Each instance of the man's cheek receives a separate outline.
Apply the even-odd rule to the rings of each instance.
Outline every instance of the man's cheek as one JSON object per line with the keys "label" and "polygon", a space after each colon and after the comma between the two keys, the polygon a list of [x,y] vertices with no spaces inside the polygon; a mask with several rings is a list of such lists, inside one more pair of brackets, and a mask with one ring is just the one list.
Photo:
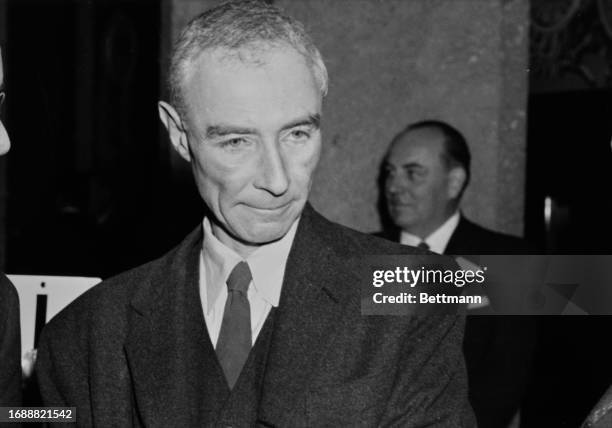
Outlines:
{"label": "man's cheek", "polygon": [[306,181],[309,181],[314,173],[318,164],[319,159],[319,155],[318,151],[305,158],[302,163],[300,163],[296,169],[303,176]]}
{"label": "man's cheek", "polygon": [[300,191],[301,193],[308,192],[312,184],[313,179],[313,175],[314,169],[312,165],[302,165],[302,167],[297,169],[293,169],[292,178],[292,182],[294,183],[294,187]]}
{"label": "man's cheek", "polygon": [[431,191],[428,187],[421,184],[416,184],[411,187],[410,192],[413,198],[417,201],[421,201],[427,198],[431,195]]}

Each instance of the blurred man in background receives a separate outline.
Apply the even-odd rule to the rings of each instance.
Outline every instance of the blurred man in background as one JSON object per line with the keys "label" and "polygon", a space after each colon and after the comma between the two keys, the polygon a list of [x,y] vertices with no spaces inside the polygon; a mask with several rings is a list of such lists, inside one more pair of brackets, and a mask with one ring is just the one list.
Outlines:
{"label": "blurred man in background", "polygon": [[[0,273],[0,406],[17,406],[21,405],[22,386],[21,381],[21,348],[19,306],[17,291],[4,274]],[[4,155],[10,149],[10,141],[6,130],[0,119],[0,155]],[[4,87],[4,74],[1,48],[0,50],[0,116],[5,96]]]}
{"label": "blurred man in background", "polygon": [[469,183],[471,155],[465,138],[453,127],[444,122],[431,120],[411,124],[395,137],[386,155],[384,164],[385,186],[384,190],[388,212],[395,226],[394,230],[386,232],[385,237],[398,241],[404,244],[425,247],[436,253],[445,254],[498,254],[515,253],[526,249],[525,243],[518,238],[489,230],[478,225],[467,219],[459,210],[461,198]]}
{"label": "blurred man in background", "polygon": [[[467,219],[460,211],[460,200],[470,180],[470,153],[466,140],[458,130],[445,122],[430,120],[409,125],[392,140],[382,167],[386,208],[394,227],[379,235],[403,244],[423,247],[437,253],[464,256],[483,254],[519,254],[527,251],[527,245],[520,239],[486,229]],[[491,317],[469,316],[466,325],[464,349],[468,371],[470,401],[476,414],[479,426],[488,427],[507,427],[519,409],[527,381],[534,343],[533,330],[527,320],[499,316]]]}

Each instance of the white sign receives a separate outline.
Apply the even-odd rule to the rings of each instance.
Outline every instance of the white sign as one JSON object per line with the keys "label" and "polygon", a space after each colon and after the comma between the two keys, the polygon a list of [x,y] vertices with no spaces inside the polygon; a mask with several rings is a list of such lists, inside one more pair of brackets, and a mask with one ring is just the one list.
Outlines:
{"label": "white sign", "polygon": [[7,275],[17,290],[20,302],[21,338],[22,356],[34,348],[38,296],[46,296],[46,313],[43,318],[45,324],[66,306],[80,295],[102,280],[98,278],[31,275]]}

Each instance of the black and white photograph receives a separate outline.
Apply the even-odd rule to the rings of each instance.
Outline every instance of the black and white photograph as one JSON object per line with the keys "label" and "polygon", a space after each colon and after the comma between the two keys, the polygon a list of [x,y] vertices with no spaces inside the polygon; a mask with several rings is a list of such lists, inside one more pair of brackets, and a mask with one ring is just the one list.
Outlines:
{"label": "black and white photograph", "polygon": [[612,0],[0,0],[0,427],[353,427],[612,428]]}

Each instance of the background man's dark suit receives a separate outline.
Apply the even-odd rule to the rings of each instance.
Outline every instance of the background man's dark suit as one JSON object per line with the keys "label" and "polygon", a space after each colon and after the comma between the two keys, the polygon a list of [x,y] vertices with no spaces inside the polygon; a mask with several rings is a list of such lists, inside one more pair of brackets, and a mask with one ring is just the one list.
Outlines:
{"label": "background man's dark suit", "polygon": [[[76,405],[81,425],[115,426],[119,425],[174,426],[199,426],[217,423],[240,426],[251,425],[256,419],[262,426],[474,426],[474,421],[467,401],[465,370],[461,348],[463,323],[458,316],[390,317],[365,317],[360,314],[360,289],[357,274],[361,255],[415,253],[419,250],[370,237],[328,222],[306,205],[287,264],[279,306],[272,311],[253,350],[259,357],[250,357],[232,393],[225,384],[204,323],[198,288],[198,259],[202,245],[200,226],[176,248],[160,259],[100,284],[77,300],[44,329],[40,342],[38,374],[45,405]],[[268,340],[267,349],[259,345]]]}
{"label": "background man's dark suit", "polygon": [[[535,328],[536,324],[532,318],[523,317],[493,316],[467,316],[464,344],[464,351],[468,373],[470,402],[476,414],[479,426],[488,427],[502,427],[507,426],[521,402],[528,384],[535,344]],[[445,254],[456,256],[463,256],[470,260],[470,255],[487,254],[522,254],[530,251],[524,241],[518,238],[486,229],[470,221],[461,215],[460,220],[445,249]],[[399,231],[391,231],[381,235],[399,242]]]}
{"label": "background man's dark suit", "polygon": [[21,348],[20,325],[19,302],[16,290],[7,278],[2,274],[0,274],[0,406],[16,406],[21,405]]}
{"label": "background man's dark suit", "polygon": [[461,215],[458,225],[450,239],[445,250],[445,254],[456,255],[491,254],[522,254],[530,249],[522,239],[509,235],[493,231],[480,226],[470,221]]}
{"label": "background man's dark suit", "polygon": [[[489,316],[468,316],[466,323],[464,350],[469,375],[470,401],[478,416],[479,424],[484,427],[496,427],[508,422],[516,409],[520,405],[529,381],[536,337],[536,323],[533,317]],[[529,253],[529,248],[523,240],[483,228],[461,216],[460,221],[448,244],[444,254],[468,256],[474,254],[522,254]]]}

